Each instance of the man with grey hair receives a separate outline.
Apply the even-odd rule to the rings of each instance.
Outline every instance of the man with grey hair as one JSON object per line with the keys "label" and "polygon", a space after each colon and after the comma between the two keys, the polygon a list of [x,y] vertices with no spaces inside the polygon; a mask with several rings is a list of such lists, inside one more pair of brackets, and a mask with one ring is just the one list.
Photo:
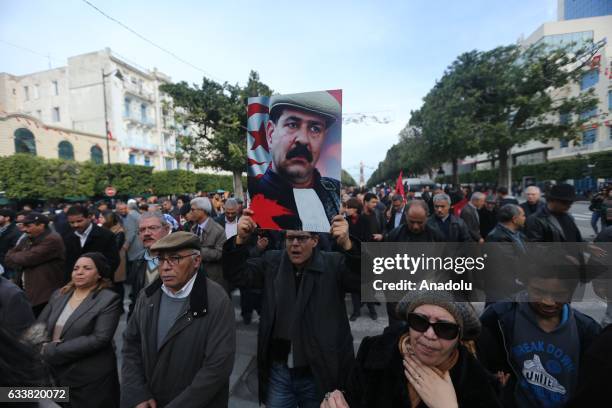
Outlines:
{"label": "man with grey hair", "polygon": [[171,228],[169,224],[161,213],[146,212],[141,215],[138,224],[138,240],[142,249],[138,255],[132,262],[131,269],[130,282],[132,286],[130,297],[132,301],[129,308],[129,315],[131,315],[137,298],[140,291],[151,283],[156,280],[159,275],[158,268],[158,264],[150,252],[150,247],[162,238],[170,234]]}
{"label": "man with grey hair", "polygon": [[116,203],[116,211],[119,216],[125,233],[126,261],[126,269],[128,280],[130,279],[134,262],[141,254],[144,248],[140,239],[138,230],[140,215],[138,211],[136,200],[130,199],[127,204],[123,202]]}
{"label": "man with grey hair", "polygon": [[451,201],[450,197],[444,193],[436,194],[433,198],[434,210],[434,214],[429,217],[428,224],[430,228],[434,228],[441,232],[445,237],[447,242],[472,242],[473,240],[470,235],[468,228],[464,221],[450,213]]}
{"label": "man with grey hair", "polygon": [[526,217],[524,209],[520,206],[513,204],[506,204],[498,211],[498,218],[499,222],[486,238],[486,242],[510,242],[514,243],[524,251],[525,247],[526,237],[521,231],[525,223]]}
{"label": "man with grey hair", "polygon": [[219,225],[225,229],[226,239],[230,238],[237,234],[237,228],[239,217],[239,204],[235,198],[230,198],[225,201],[224,207],[224,213],[215,218],[215,220]]}
{"label": "man with grey hair", "polygon": [[541,198],[541,191],[539,187],[533,185],[526,188],[526,195],[527,201],[519,205],[524,211],[526,218],[533,214],[545,207],[545,202]]}
{"label": "man with grey hair", "polygon": [[468,228],[468,230],[473,241],[483,243],[484,241],[480,233],[480,223],[478,211],[484,206],[485,200],[485,195],[480,192],[474,192],[466,206],[461,210],[460,216],[465,222]]}
{"label": "man with grey hair", "polygon": [[200,238],[201,246],[201,255],[203,268],[208,277],[222,286],[229,294],[230,288],[228,283],[223,277],[221,261],[223,245],[227,239],[224,228],[219,225],[215,220],[211,218],[212,208],[212,204],[208,197],[198,197],[191,200],[190,204],[191,210],[191,218],[194,223],[191,232],[195,234]]}

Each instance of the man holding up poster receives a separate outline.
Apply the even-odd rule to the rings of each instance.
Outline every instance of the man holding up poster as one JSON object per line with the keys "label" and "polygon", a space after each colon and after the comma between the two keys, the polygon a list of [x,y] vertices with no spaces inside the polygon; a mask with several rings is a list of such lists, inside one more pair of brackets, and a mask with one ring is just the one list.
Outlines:
{"label": "man holding up poster", "polygon": [[255,220],[261,228],[302,230],[323,232],[329,231],[331,219],[340,212],[340,177],[322,177],[317,165],[325,149],[331,145],[325,142],[331,127],[341,120],[341,106],[337,97],[331,91],[286,95],[277,95],[270,98],[269,115],[265,129],[266,140],[269,147],[271,163],[261,178],[250,183],[249,192],[251,199],[251,206],[257,214],[262,215]]}

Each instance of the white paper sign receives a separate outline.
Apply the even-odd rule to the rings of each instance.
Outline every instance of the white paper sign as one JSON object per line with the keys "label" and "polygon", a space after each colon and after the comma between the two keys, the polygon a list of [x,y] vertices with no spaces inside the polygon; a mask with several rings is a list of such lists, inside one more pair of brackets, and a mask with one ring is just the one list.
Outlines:
{"label": "white paper sign", "polygon": [[293,190],[295,201],[300,219],[302,222],[302,228],[305,231],[320,232],[330,232],[330,224],[328,220],[322,203],[314,189],[294,189]]}

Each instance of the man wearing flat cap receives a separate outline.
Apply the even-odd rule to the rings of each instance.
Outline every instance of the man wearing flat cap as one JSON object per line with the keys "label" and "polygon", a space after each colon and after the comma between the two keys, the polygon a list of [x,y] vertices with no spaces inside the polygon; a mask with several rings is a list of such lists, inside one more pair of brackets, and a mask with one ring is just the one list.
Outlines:
{"label": "man wearing flat cap", "polygon": [[35,317],[39,315],[49,300],[53,291],[63,285],[64,275],[65,249],[62,238],[48,227],[49,219],[41,213],[31,212],[25,216],[23,221],[26,237],[20,240],[16,246],[8,251],[5,257],[5,264],[10,268],[21,270],[18,280],[21,284],[32,307]]}
{"label": "man wearing flat cap", "polygon": [[[322,177],[316,167],[330,127],[341,120],[341,104],[328,92],[312,92],[309,93],[273,96],[270,101],[270,113],[266,128],[266,136],[272,159],[271,165],[261,179],[256,182],[249,192],[252,200],[257,194],[262,194],[266,199],[276,200],[278,204],[286,208],[290,213],[273,217],[274,221],[283,229],[293,229],[297,230],[308,229],[304,223],[316,218],[331,223],[331,219],[340,212],[340,181],[329,177]],[[304,207],[308,207],[308,220],[304,219]]]}
{"label": "man wearing flat cap", "polygon": [[235,333],[234,312],[230,300],[222,287],[198,271],[201,262],[200,241],[195,234],[180,231],[162,238],[151,247],[151,252],[157,259],[159,266],[159,278],[141,292],[124,335],[121,398],[121,407],[153,408],[158,406],[171,407],[227,407],[229,396],[229,379],[233,366],[235,351]]}

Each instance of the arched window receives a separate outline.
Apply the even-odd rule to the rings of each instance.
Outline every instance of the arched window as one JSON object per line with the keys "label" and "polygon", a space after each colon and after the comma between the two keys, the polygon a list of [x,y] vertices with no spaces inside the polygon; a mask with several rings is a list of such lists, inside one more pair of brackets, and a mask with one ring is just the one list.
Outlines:
{"label": "arched window", "polygon": [[73,146],[70,142],[66,141],[63,141],[58,144],[58,155],[60,159],[67,160],[74,160],[74,150]]}
{"label": "arched window", "polygon": [[15,153],[25,153],[29,154],[36,155],[36,148],[35,139],[33,133],[29,130],[25,128],[18,128],[14,133]]}
{"label": "arched window", "polygon": [[103,153],[102,149],[98,146],[92,146],[90,151],[91,155],[91,159],[94,163],[99,164],[103,164],[104,159],[103,158]]}

